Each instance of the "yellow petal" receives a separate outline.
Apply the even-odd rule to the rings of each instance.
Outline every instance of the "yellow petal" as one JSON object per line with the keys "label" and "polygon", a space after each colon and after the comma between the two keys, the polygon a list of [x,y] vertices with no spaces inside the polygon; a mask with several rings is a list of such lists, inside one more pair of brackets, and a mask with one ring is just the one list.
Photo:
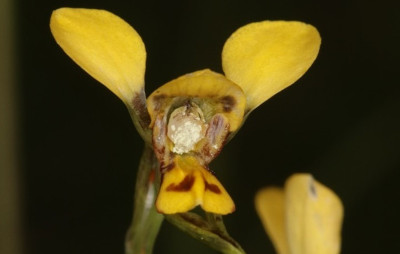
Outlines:
{"label": "yellow petal", "polygon": [[240,28],[235,32],[231,36],[225,43],[222,54],[222,58],[223,70],[228,78],[241,86],[247,98],[247,110],[251,111],[272,96],[293,83],[303,75],[311,65],[317,56],[319,49],[321,40],[318,31],[312,26],[304,23],[293,21],[263,21],[249,24]]}
{"label": "yellow petal", "polygon": [[205,186],[200,171],[189,169],[180,165],[175,165],[175,167],[163,174],[162,182],[156,202],[156,208],[160,213],[171,214],[185,212],[189,211],[202,202],[202,198]]}
{"label": "yellow petal", "polygon": [[202,173],[205,184],[205,188],[202,205],[201,205],[204,210],[212,213],[225,215],[231,213],[235,211],[235,205],[233,201],[225,189],[215,176],[206,169],[201,168]]}
{"label": "yellow petal", "polygon": [[285,185],[286,211],[286,220],[289,248],[291,254],[336,254],[340,252],[340,247],[341,239],[340,234],[343,215],[343,207],[339,198],[328,188],[313,179],[312,175],[306,174],[295,174],[288,179]]}
{"label": "yellow petal", "polygon": [[131,104],[136,93],[143,91],[146,55],[145,48],[140,36],[132,27],[119,17],[109,12],[102,10],[86,9],[61,8],[54,11],[51,17],[50,26],[54,38],[61,47],[76,63],[93,77],[103,84],[126,103]]}
{"label": "yellow petal", "polygon": [[235,209],[234,203],[227,192],[215,177],[208,170],[201,166],[196,158],[191,156],[177,156],[169,168],[163,175],[162,182],[156,202],[156,208],[160,213],[171,214],[189,211],[198,205],[201,205],[205,211],[221,214],[225,214],[233,212]]}
{"label": "yellow petal", "polygon": [[[147,100],[148,110],[152,120],[152,126],[158,113],[166,108],[169,108],[171,103],[178,102],[182,104],[185,100],[190,99],[199,106],[202,110],[207,122],[213,116],[219,112],[228,118],[231,132],[237,129],[240,125],[243,119],[244,112],[246,101],[242,89],[231,81],[227,79],[222,75],[206,69],[192,73],[184,75],[163,85],[151,94]],[[176,107],[183,105],[173,106]]]}
{"label": "yellow petal", "polygon": [[284,193],[282,188],[269,187],[261,190],[256,194],[255,202],[256,210],[260,218],[267,233],[270,237],[273,244],[278,254],[289,254],[288,249],[287,238],[285,228],[285,219],[284,217],[285,213],[284,208],[285,210],[285,200]]}

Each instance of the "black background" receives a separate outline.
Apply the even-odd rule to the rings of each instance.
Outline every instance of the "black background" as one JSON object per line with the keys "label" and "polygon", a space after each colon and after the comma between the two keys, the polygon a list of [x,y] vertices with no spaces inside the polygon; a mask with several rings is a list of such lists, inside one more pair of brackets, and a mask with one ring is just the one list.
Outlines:
{"label": "black background", "polygon": [[[128,112],[118,98],[84,72],[68,58],[56,44],[50,33],[48,24],[51,11],[60,7],[80,7],[106,9],[120,16],[133,26],[143,38],[147,50],[146,91],[149,95],[155,88],[178,76],[204,68],[222,72],[220,55],[224,42],[233,31],[249,22],[265,20],[298,20],[313,24],[320,32],[322,39],[320,54],[311,69],[295,84],[274,97],[255,110],[235,138],[225,148],[217,160],[210,165],[236,202],[237,211],[225,219],[229,231],[248,253],[275,253],[254,211],[253,200],[256,191],[266,185],[281,185],[288,176],[295,172],[311,172],[317,179],[337,192],[345,206],[342,253],[394,253],[400,249],[400,215],[398,182],[400,178],[400,97],[398,80],[394,75],[398,73],[399,21],[395,1],[224,1],[214,0],[192,1],[115,1],[96,0],[64,1],[59,0],[37,1],[16,1],[19,66],[18,72],[21,115],[23,204],[25,249],[28,254],[67,253],[123,253],[124,236],[131,219],[134,182],[143,143],[133,127]],[[216,253],[164,222],[156,244],[155,253]]]}

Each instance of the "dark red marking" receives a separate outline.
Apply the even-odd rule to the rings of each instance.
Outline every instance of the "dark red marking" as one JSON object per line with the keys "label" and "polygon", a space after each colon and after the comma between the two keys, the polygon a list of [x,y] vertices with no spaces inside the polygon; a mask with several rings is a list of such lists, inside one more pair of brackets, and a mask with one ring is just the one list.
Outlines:
{"label": "dark red marking", "polygon": [[188,175],[178,184],[171,183],[166,189],[166,191],[184,192],[185,192],[189,191],[192,187],[194,183],[195,177],[194,179],[193,175]]}
{"label": "dark red marking", "polygon": [[220,194],[221,192],[221,191],[217,185],[208,183],[208,182],[204,180],[205,184],[205,190],[208,190],[216,194]]}

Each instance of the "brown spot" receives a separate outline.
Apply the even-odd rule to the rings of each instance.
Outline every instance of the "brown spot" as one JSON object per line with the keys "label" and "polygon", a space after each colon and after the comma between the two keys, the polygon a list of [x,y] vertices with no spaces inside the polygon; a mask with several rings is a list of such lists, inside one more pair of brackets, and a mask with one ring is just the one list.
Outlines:
{"label": "brown spot", "polygon": [[160,168],[160,172],[163,174],[169,171],[175,167],[175,162],[172,162],[167,165],[164,165],[164,163],[161,163]]}
{"label": "brown spot", "polygon": [[234,97],[230,96],[225,96],[221,98],[220,97],[220,101],[223,105],[223,108],[224,112],[230,113],[228,112],[232,111],[233,107],[236,105],[236,101]]}
{"label": "brown spot", "polygon": [[193,175],[188,175],[178,184],[171,183],[166,189],[166,191],[184,192],[185,192],[189,191],[192,187],[194,183],[195,177],[194,179]]}
{"label": "brown spot", "polygon": [[221,192],[221,191],[217,185],[208,183],[207,181],[203,181],[205,182],[205,190],[208,190],[216,194],[220,194]]}
{"label": "brown spot", "polygon": [[153,100],[155,112],[156,110],[157,112],[160,108],[162,104],[162,102],[167,96],[164,94],[160,94],[153,96],[152,100]]}
{"label": "brown spot", "polygon": [[133,98],[132,105],[133,103],[133,108],[135,112],[138,116],[140,120],[140,124],[143,129],[147,129],[150,123],[150,116],[147,109],[146,102],[146,96],[144,91],[143,88],[140,92],[135,94]]}
{"label": "brown spot", "polygon": [[165,94],[160,94],[153,96],[153,100],[154,102],[158,102],[158,101],[163,99],[167,97],[166,96]]}
{"label": "brown spot", "polygon": [[310,192],[313,198],[317,198],[318,197],[317,192],[317,191],[314,184],[312,180],[311,180],[309,184],[309,186]]}

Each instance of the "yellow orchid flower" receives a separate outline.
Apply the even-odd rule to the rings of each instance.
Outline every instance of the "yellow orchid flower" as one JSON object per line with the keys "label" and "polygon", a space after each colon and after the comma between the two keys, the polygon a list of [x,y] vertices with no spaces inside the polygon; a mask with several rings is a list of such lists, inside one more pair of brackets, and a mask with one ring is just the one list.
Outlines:
{"label": "yellow orchid flower", "polygon": [[263,102],[301,77],[311,65],[318,53],[320,44],[320,37],[317,30],[311,25],[293,21],[266,21],[249,24],[239,29],[227,40],[222,53],[222,63],[225,76],[206,69],[184,75],[162,86],[152,93],[146,100],[144,90],[144,79],[146,55],[145,47],[138,33],[128,24],[120,18],[105,10],[63,8],[53,11],[50,23],[51,30],[56,41],[67,54],[80,66],[92,76],[107,87],[125,103],[130,111],[139,132],[148,143],[152,143],[156,155],[160,163],[161,185],[156,204],[159,212],[169,214],[187,211],[200,204],[205,211],[221,214],[227,214],[235,211],[235,205],[228,193],[208,168],[208,164],[217,156],[228,139],[239,129],[247,115]]}
{"label": "yellow orchid flower", "polygon": [[284,188],[269,187],[259,191],[256,196],[255,201],[256,209],[267,233],[270,237],[273,244],[278,254],[335,254],[340,253],[340,247],[341,239],[340,235],[343,216],[343,206],[338,196],[331,190],[317,181],[309,174],[295,174],[286,181]]}

